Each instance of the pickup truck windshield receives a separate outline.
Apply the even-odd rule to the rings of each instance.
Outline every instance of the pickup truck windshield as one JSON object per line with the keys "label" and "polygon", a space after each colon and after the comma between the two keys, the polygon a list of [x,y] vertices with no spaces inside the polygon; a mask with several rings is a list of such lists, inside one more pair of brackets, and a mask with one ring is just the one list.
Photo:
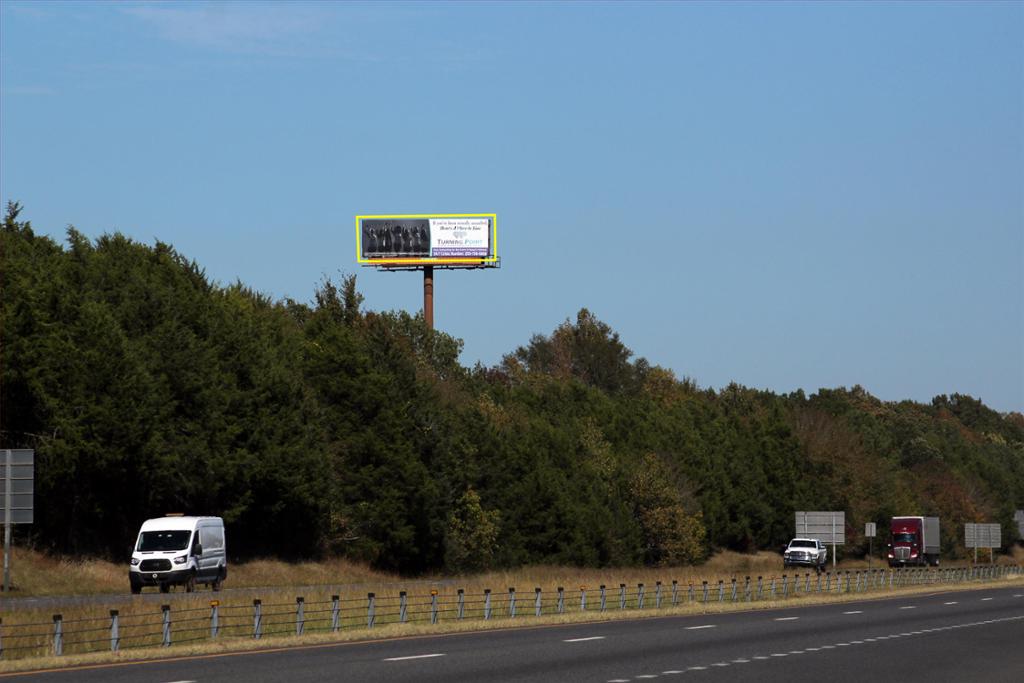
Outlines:
{"label": "pickup truck windshield", "polygon": [[795,540],[790,543],[789,548],[817,548],[815,541],[805,541]]}
{"label": "pickup truck windshield", "polygon": [[168,531],[161,531],[143,532],[140,536],[136,550],[140,552],[167,551],[183,550],[187,547],[191,534],[191,530],[170,530]]}
{"label": "pickup truck windshield", "polygon": [[895,533],[893,537],[894,542],[907,542],[912,543],[916,541],[916,534],[912,533]]}

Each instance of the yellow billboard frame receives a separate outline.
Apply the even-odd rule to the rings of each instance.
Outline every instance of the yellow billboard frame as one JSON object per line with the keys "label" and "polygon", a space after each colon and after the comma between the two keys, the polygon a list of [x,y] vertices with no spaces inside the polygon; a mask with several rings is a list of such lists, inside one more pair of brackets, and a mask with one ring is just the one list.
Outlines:
{"label": "yellow billboard frame", "polygon": [[[398,266],[435,265],[450,265],[479,266],[487,264],[497,265],[499,261],[497,243],[497,220],[496,213],[451,213],[447,214],[369,214],[356,216],[356,250],[357,262],[362,265]],[[362,257],[361,240],[361,222],[365,219],[429,219],[432,218],[490,218],[492,232],[491,239],[491,255],[485,258],[450,257],[428,258],[417,257],[399,258],[368,259]]]}

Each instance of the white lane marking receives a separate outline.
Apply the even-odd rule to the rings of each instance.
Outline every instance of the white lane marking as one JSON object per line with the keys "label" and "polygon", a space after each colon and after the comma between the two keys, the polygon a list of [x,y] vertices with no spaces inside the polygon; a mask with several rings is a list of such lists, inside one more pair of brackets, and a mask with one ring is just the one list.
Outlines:
{"label": "white lane marking", "polygon": [[608,683],[629,683],[629,679],[608,679],[610,680],[606,682]]}
{"label": "white lane marking", "polygon": [[914,609],[917,607],[915,606],[902,606],[898,608],[902,610]]}
{"label": "white lane marking", "polygon": [[689,669],[687,670],[692,670],[697,671],[701,670],[705,670],[709,667],[701,666],[692,666],[687,668]]}
{"label": "white lane marking", "polygon": [[860,610],[855,610],[853,611],[849,611],[843,612],[844,615],[848,615],[861,614],[864,612]]}
{"label": "white lane marking", "polygon": [[434,653],[430,654],[386,658],[381,661],[401,661],[431,658],[442,657],[446,655],[443,653]]}
{"label": "white lane marking", "polygon": [[1011,597],[1015,598],[1019,598],[1024,597],[1024,594],[1015,594]]}
{"label": "white lane marking", "polygon": [[815,652],[820,651],[820,648],[807,647],[806,650],[807,651]]}
{"label": "white lane marking", "polygon": [[750,661],[749,659],[740,658],[732,660],[733,663],[749,663]]}
{"label": "white lane marking", "polygon": [[661,673],[664,675],[671,675],[680,674],[684,672],[681,670],[668,670]]}
{"label": "white lane marking", "polygon": [[836,647],[833,645],[825,645],[820,649],[833,649]]}
{"label": "white lane marking", "polygon": [[753,659],[758,660],[766,660],[770,658],[767,656],[754,656]]}
{"label": "white lane marking", "polygon": [[849,646],[850,644],[851,643],[847,643],[843,642],[845,643],[837,643],[836,645],[839,647]]}
{"label": "white lane marking", "polygon": [[634,678],[641,679],[651,679],[656,678],[659,676],[656,674],[646,674],[642,675],[638,675]]}
{"label": "white lane marking", "polygon": [[779,622],[784,621],[790,621],[797,620],[800,618],[798,617],[779,617],[781,618],[776,618],[773,620]]}
{"label": "white lane marking", "polygon": [[949,602],[945,602],[944,605],[955,605],[959,603],[956,601],[951,601]]}
{"label": "white lane marking", "polygon": [[994,598],[990,597],[984,597],[986,598],[981,598],[981,601],[990,601]]}
{"label": "white lane marking", "polygon": [[802,650],[798,650],[800,651],[790,651],[789,654],[802,654],[805,652]]}
{"label": "white lane marking", "polygon": [[717,667],[726,667],[730,666],[730,664],[726,662],[719,662],[712,664],[712,666]]}
{"label": "white lane marking", "polygon": [[789,656],[785,653],[774,653],[770,656],[773,657],[784,657]]}
{"label": "white lane marking", "polygon": [[569,639],[564,639],[563,642],[568,643],[586,642],[605,639],[605,636],[593,636],[591,637],[585,637]]}
{"label": "white lane marking", "polygon": [[855,640],[850,642],[852,643],[850,644],[863,644],[864,641],[860,640]]}
{"label": "white lane marking", "polygon": [[194,680],[180,680],[182,681],[177,681],[167,682],[170,683],[196,683],[196,681]]}
{"label": "white lane marking", "polygon": [[686,630],[696,630],[714,628],[716,627],[716,625],[710,624],[708,625],[702,625],[696,626],[686,627]]}

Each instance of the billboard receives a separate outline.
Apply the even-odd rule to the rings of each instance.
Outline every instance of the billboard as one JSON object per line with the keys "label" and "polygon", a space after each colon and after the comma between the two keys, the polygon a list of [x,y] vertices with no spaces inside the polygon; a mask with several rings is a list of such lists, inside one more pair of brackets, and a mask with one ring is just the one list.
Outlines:
{"label": "billboard", "polygon": [[796,511],[795,516],[795,535],[809,538],[814,538],[829,544],[845,544],[845,511]]}
{"label": "billboard", "polygon": [[970,548],[998,548],[1002,546],[1001,537],[1001,525],[997,523],[967,523],[965,526],[965,547]]}
{"label": "billboard", "polygon": [[496,214],[400,214],[396,215],[362,215],[356,217],[356,244],[357,260],[360,264],[387,267],[434,265],[458,267],[496,267],[498,263]]}

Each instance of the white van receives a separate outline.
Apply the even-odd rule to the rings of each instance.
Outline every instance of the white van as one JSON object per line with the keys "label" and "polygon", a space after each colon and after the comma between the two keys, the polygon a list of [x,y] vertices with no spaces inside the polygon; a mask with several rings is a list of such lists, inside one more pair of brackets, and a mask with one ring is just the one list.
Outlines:
{"label": "white van", "polygon": [[172,585],[183,585],[187,593],[194,591],[197,583],[207,584],[216,592],[227,575],[226,544],[223,522],[220,517],[199,517],[176,515],[169,515],[162,518],[146,520],[141,526],[130,563],[129,574],[131,592],[138,595],[144,586],[158,586],[161,593],[167,593]]}

